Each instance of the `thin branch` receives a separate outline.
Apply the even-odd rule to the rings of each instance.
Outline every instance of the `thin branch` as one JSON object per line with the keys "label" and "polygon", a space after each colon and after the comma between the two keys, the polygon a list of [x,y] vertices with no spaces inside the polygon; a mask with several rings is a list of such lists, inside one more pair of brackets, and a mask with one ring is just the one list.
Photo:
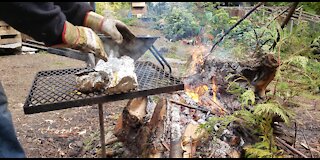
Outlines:
{"label": "thin branch", "polygon": [[[270,21],[269,22],[266,26],[267,29],[269,27],[273,21],[286,12],[290,7],[287,8],[281,12],[281,13],[277,15]],[[271,40],[272,39],[269,39],[265,41],[261,46],[265,45],[267,42]],[[260,38],[263,36],[266,30],[265,29],[262,33]]]}
{"label": "thin branch", "polygon": [[[288,14],[284,21],[283,21],[281,25],[281,28],[282,30],[289,21],[295,11],[295,8],[296,10],[298,4],[300,3],[298,2],[294,2],[292,5],[291,7],[290,5],[290,9]],[[280,40],[280,34],[277,28],[277,38],[275,42],[273,44],[269,50],[271,49],[275,49],[274,48],[279,40]]]}
{"label": "thin branch", "polygon": [[294,146],[295,147],[297,136],[297,126],[296,121],[294,122],[295,128],[295,132],[294,139],[295,137]]}
{"label": "thin branch", "polygon": [[205,59],[209,56],[210,52],[211,54],[217,44],[220,43],[227,34],[238,25],[245,19],[254,11],[263,4],[266,2],[260,2],[253,8],[243,17],[228,30],[226,32],[213,46],[208,54],[204,56],[204,60]]}
{"label": "thin branch", "polygon": [[311,155],[311,158],[315,158],[314,157],[310,148],[310,146],[307,140],[303,131],[305,129],[302,129],[301,132],[306,143],[308,148],[307,150],[309,150]]}
{"label": "thin branch", "polygon": [[279,14],[274,17],[266,26],[267,27],[269,27],[271,23],[272,22],[276,19],[287,11],[290,7],[289,7],[284,10]]}
{"label": "thin branch", "polygon": [[284,141],[278,137],[275,137],[276,139],[277,140],[282,144],[292,151],[305,158],[309,158],[308,157],[299,151],[288,144]]}
{"label": "thin branch", "polygon": [[204,108],[196,107],[186,104],[175,101],[171,99],[169,101],[171,102],[179,105],[182,106],[189,108],[198,110],[206,113],[209,112],[213,114],[215,114],[213,112],[209,110]]}

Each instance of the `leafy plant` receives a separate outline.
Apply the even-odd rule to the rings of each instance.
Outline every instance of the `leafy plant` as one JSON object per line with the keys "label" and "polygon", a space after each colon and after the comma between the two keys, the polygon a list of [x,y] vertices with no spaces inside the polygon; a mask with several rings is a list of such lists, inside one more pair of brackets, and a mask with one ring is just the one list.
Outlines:
{"label": "leafy plant", "polygon": [[197,34],[197,30],[198,26],[194,16],[184,8],[181,8],[173,7],[171,12],[168,12],[168,14],[166,14],[164,19],[165,21],[165,25],[163,31],[165,34],[167,38],[171,39],[175,40],[174,41],[193,36]]}
{"label": "leafy plant", "polygon": [[243,106],[254,105],[255,103],[255,95],[253,90],[249,89],[250,90],[246,90],[240,97],[240,101]]}

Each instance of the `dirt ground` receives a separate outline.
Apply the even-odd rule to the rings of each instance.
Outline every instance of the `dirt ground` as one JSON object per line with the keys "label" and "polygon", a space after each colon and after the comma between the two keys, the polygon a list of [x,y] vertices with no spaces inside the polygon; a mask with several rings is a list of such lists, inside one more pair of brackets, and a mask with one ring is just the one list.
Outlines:
{"label": "dirt ground", "polygon": [[[100,153],[98,107],[94,105],[40,113],[28,115],[24,115],[23,106],[30,89],[35,76],[38,71],[69,68],[82,67],[87,66],[84,62],[41,52],[45,54],[38,53],[31,55],[16,55],[0,56],[0,79],[8,97],[9,105],[9,110],[11,111],[18,138],[22,145],[28,158],[51,157],[99,157]],[[310,152],[297,143],[301,142],[306,143],[306,139],[311,147],[320,152],[320,99],[303,99],[306,103],[306,107],[296,107],[294,109],[297,114],[298,126],[297,141],[296,146],[302,152],[311,157]],[[131,27],[137,35],[145,35],[162,36],[156,41],[155,46],[159,48],[164,47],[169,48],[169,53],[171,49],[177,52],[177,57],[167,56],[167,59],[173,69],[173,75],[181,76],[181,71],[180,67],[186,62],[191,46],[185,46],[170,42],[164,38],[159,31],[138,27]],[[104,115],[106,142],[114,136],[112,132],[117,119],[123,108],[126,104],[127,100],[112,102],[104,104]],[[121,143],[115,143],[106,147],[110,157],[126,157],[125,151],[122,147]],[[142,59],[147,60],[157,63],[155,59],[150,53],[146,53]],[[315,150],[313,152],[313,157],[320,157]],[[306,138],[302,137],[304,132]],[[117,152],[111,154],[115,150]],[[172,48],[174,46],[178,48]]]}

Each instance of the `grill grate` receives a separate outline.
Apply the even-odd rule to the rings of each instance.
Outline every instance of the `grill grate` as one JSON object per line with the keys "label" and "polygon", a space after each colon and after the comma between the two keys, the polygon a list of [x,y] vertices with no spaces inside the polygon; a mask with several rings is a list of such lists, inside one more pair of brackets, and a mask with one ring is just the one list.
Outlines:
{"label": "grill grate", "polygon": [[137,89],[126,93],[114,94],[109,94],[95,92],[95,93],[84,94],[78,91],[75,86],[76,84],[76,77],[75,73],[90,68],[78,68],[58,70],[42,71],[38,72],[34,80],[29,94],[23,107],[25,114],[30,114],[50,111],[69,108],[95,104],[126,99],[128,99],[145,96],[182,90],[184,87],[182,82],[154,64],[148,61],[144,62],[138,61],[135,64],[135,72],[136,72],[139,85]]}

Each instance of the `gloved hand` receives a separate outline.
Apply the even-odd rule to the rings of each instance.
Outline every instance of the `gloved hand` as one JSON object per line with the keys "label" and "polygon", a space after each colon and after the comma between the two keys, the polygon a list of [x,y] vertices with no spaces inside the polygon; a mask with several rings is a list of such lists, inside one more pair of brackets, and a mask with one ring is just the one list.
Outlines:
{"label": "gloved hand", "polygon": [[100,15],[94,12],[88,12],[84,21],[84,26],[92,28],[92,29],[100,32],[108,36],[111,36],[113,40],[115,40],[118,44],[122,43],[123,40],[130,41],[135,38],[135,36],[124,23],[118,20],[108,19],[107,19]]}
{"label": "gloved hand", "polygon": [[58,48],[71,48],[83,51],[92,53],[97,57],[104,60],[105,61],[107,61],[107,55],[104,49],[104,47],[103,43],[96,33],[90,28],[79,26],[75,26],[67,21],[66,21],[64,25],[64,29],[62,34],[63,44],[55,45],[51,47]]}

